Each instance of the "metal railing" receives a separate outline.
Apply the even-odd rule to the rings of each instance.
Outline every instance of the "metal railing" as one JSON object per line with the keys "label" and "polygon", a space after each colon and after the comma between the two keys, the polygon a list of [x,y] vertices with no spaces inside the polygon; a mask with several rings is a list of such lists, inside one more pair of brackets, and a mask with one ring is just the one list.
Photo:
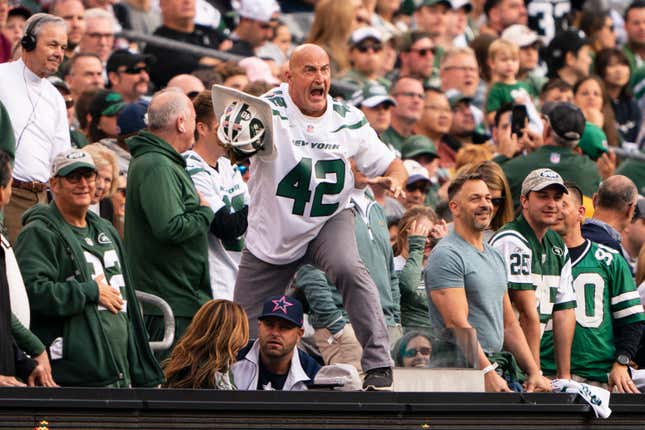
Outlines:
{"label": "metal railing", "polygon": [[175,332],[175,319],[171,308],[166,301],[155,295],[136,290],[136,296],[140,303],[140,304],[144,303],[161,309],[164,321],[164,335],[162,341],[150,341],[149,345],[152,351],[164,351],[169,349],[173,344]]}
{"label": "metal railing", "polygon": [[[186,43],[163,37],[150,35],[128,30],[124,30],[117,34],[117,36],[131,41],[142,42],[146,44],[160,47],[165,49],[186,52],[198,56],[215,58],[224,61],[233,61],[238,62],[246,57],[214,49],[208,48]],[[359,89],[357,86],[334,79],[331,80],[331,91],[332,95],[348,95]]]}

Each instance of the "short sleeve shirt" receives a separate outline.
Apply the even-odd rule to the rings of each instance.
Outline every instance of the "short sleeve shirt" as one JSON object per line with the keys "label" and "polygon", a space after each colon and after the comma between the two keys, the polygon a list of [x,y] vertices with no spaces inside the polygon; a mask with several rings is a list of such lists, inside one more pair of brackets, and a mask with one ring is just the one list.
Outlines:
{"label": "short sleeve shirt", "polygon": [[[425,284],[429,296],[432,290],[439,290],[447,288],[465,288],[468,305],[468,321],[477,332],[477,338],[483,350],[487,352],[498,352],[502,350],[504,337],[503,324],[503,298],[507,288],[502,256],[486,242],[482,252],[461,238],[454,230],[437,244],[430,255],[424,272]],[[439,311],[429,299],[429,307],[433,328],[438,330],[446,327]]]}

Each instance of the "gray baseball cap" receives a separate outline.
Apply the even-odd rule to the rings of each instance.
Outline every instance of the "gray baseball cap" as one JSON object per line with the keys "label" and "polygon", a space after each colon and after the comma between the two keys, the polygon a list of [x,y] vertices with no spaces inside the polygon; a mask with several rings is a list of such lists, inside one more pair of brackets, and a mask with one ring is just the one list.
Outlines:
{"label": "gray baseball cap", "polygon": [[71,149],[60,153],[55,157],[52,164],[51,173],[52,177],[57,176],[64,177],[76,170],[84,168],[96,171],[96,167],[94,161],[91,156],[87,153],[77,149]]}
{"label": "gray baseball cap", "polygon": [[369,108],[373,108],[384,103],[388,103],[394,106],[398,103],[389,95],[387,90],[384,86],[377,83],[368,83],[363,86],[362,90],[355,91],[351,98],[351,102],[355,107],[365,106]]}
{"label": "gray baseball cap", "polygon": [[552,185],[556,185],[560,187],[564,193],[568,193],[568,191],[561,176],[556,172],[547,168],[543,168],[534,170],[527,175],[522,184],[521,191],[521,195],[526,196],[529,192],[542,190]]}

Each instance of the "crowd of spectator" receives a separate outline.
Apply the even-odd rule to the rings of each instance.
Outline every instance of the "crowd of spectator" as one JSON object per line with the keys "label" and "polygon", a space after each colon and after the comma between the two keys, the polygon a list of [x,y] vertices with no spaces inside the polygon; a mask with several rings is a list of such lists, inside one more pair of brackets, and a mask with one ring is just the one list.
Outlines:
{"label": "crowd of spectator", "polygon": [[[321,382],[327,365],[362,374],[364,390],[388,390],[393,386],[393,366],[429,368],[464,366],[483,370],[486,391],[550,391],[552,379],[574,380],[619,392],[636,393],[645,388],[635,376],[645,364],[645,129],[645,2],[518,0],[114,0],[0,0],[0,204],[4,226],[0,249],[0,387],[19,385],[300,390]],[[172,309],[172,346],[152,352],[150,344],[168,336],[168,320],[162,309],[138,298],[137,291],[159,297]]]}

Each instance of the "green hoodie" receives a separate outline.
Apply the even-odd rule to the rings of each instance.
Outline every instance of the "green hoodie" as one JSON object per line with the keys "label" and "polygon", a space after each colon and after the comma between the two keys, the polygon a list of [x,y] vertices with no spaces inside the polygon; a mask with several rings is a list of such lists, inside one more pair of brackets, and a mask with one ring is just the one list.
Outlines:
{"label": "green hoodie", "polygon": [[[185,160],[173,147],[152,133],[143,131],[127,140],[132,157],[129,168],[125,220],[125,243],[131,275],[136,289],[159,296],[169,303],[175,317],[192,318],[202,304],[211,299],[212,294],[209,280],[207,234],[214,215],[209,207],[200,205],[200,200],[190,176],[185,169]],[[160,309],[144,306],[144,313],[150,315],[162,315]]]}
{"label": "green hoodie", "polygon": [[[48,346],[57,338],[63,338],[62,358],[51,361],[54,380],[62,386],[106,386],[119,383],[124,377],[117,365],[98,312],[98,286],[93,280],[81,246],[70,225],[65,222],[55,204],[36,205],[23,214],[24,227],[16,240],[15,251],[30,301],[31,315],[31,330]],[[163,374],[148,345],[148,338],[139,309],[139,305],[126,268],[121,267],[125,285],[124,298],[127,302],[128,329],[127,356],[132,386],[148,387],[155,386],[163,381]],[[86,217],[87,223],[100,233],[99,238],[104,235],[114,244],[120,261],[125,260],[120,238],[110,223],[89,211]]]}

